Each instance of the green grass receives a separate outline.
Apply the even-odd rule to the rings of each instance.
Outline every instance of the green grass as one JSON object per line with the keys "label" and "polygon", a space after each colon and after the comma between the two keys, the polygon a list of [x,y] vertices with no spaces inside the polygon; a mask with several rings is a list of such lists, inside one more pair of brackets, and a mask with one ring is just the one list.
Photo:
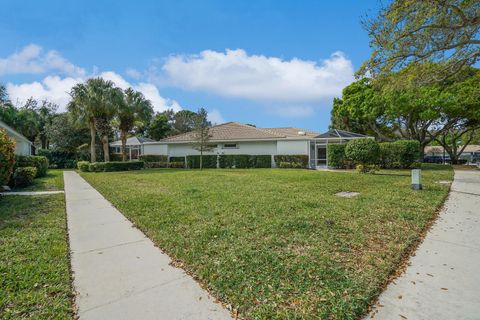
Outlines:
{"label": "green grass", "polygon": [[[185,269],[211,290],[216,297],[238,309],[242,317],[258,319],[354,319],[362,315],[402,260],[409,247],[416,243],[446,196],[449,187],[434,181],[452,179],[453,171],[446,167],[433,167],[423,173],[424,191],[411,191],[409,171],[390,171],[372,175],[281,169],[202,170],[196,171],[166,169],[118,173],[81,173],[84,177]],[[340,191],[356,191],[362,194],[354,198],[339,198],[333,194]]]}
{"label": "green grass", "polygon": [[64,186],[63,177],[63,170],[57,169],[48,169],[46,176],[34,179],[34,181],[32,185],[21,189],[21,191],[44,191],[63,190]]}
{"label": "green grass", "polygon": [[63,195],[52,195],[50,196],[5,196],[0,199],[0,319],[73,319],[73,311],[71,299],[67,238],[65,227],[65,212]]}

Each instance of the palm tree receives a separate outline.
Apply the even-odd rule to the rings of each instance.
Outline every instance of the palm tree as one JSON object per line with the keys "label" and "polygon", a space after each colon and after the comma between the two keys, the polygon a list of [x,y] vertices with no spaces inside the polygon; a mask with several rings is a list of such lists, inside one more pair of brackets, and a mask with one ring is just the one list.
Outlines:
{"label": "palm tree", "polygon": [[91,149],[91,163],[96,161],[95,143],[96,131],[100,133],[103,147],[104,157],[104,161],[109,161],[109,151],[108,136],[111,130],[110,122],[115,115],[116,111],[119,93],[121,90],[115,87],[113,82],[105,80],[101,78],[93,78],[88,80],[83,84],[78,84],[72,88],[70,95],[72,99],[68,105],[68,109],[78,122],[88,125],[90,129],[91,141],[90,147]]}
{"label": "palm tree", "polygon": [[85,125],[89,126],[91,142],[90,143],[90,152],[91,162],[96,162],[96,133],[94,113],[94,107],[92,103],[90,103],[87,86],[87,85],[82,83],[76,85],[71,89],[70,93],[71,99],[67,106],[67,108],[76,124]]}
{"label": "palm tree", "polygon": [[122,145],[122,161],[126,161],[127,154],[126,151],[126,142],[128,133],[134,128],[136,122],[141,122],[146,123],[153,117],[153,108],[151,102],[145,98],[143,94],[128,87],[124,92],[121,103],[118,104],[118,110],[117,115],[118,119]]}

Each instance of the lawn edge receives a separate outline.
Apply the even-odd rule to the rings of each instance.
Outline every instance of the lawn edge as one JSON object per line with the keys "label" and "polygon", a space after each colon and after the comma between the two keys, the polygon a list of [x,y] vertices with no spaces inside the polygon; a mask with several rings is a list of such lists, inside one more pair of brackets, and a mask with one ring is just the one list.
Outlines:
{"label": "lawn edge", "polygon": [[387,288],[391,283],[404,274],[410,263],[411,258],[413,257],[420,246],[424,241],[428,232],[436,222],[445,207],[446,200],[448,199],[452,190],[451,188],[455,177],[455,170],[452,166],[453,176],[452,183],[449,184],[448,191],[443,198],[441,202],[437,207],[434,213],[423,229],[421,231],[417,240],[416,240],[405,249],[400,258],[400,260],[397,266],[387,277],[385,281],[378,289],[374,295],[364,313],[357,318],[359,320],[363,319],[371,313],[376,305],[378,305],[380,296]]}

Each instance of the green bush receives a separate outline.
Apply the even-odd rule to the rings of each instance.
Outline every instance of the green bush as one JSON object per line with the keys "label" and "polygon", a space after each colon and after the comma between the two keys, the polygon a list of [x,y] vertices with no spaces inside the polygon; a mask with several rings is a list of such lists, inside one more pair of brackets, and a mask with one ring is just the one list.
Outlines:
{"label": "green bush", "polygon": [[382,168],[390,169],[403,168],[411,168],[417,161],[419,157],[419,153],[420,147],[418,141],[410,140],[397,140],[399,141],[381,143],[380,146],[381,153],[380,160],[380,164]]}
{"label": "green bush", "polygon": [[278,164],[279,169],[280,168],[304,168],[301,163],[297,162],[283,162],[283,161]]}
{"label": "green bush", "polygon": [[185,157],[169,157],[168,161],[171,162],[181,162],[185,163]]}
{"label": "green bush", "polygon": [[144,163],[153,162],[168,162],[168,156],[164,155],[150,155],[144,154],[146,155],[140,155],[139,160],[146,162]]}
{"label": "green bush", "polygon": [[[217,155],[203,155],[202,163],[202,167],[205,168],[216,168],[217,166]],[[199,168],[200,166],[200,155],[189,155],[191,156],[187,156],[187,164],[188,168]]]}
{"label": "green bush", "polygon": [[185,168],[185,162],[169,162],[168,165],[169,168]]}
{"label": "green bush", "polygon": [[271,168],[271,163],[272,165],[271,159],[271,155],[254,155],[250,157],[251,168]]}
{"label": "green bush", "polygon": [[372,174],[379,170],[379,166],[374,164],[358,164],[356,167],[357,172],[362,173],[372,173]]}
{"label": "green bush", "polygon": [[77,166],[78,169],[83,172],[88,172],[89,170],[89,164],[91,164],[87,161],[78,161]]}
{"label": "green bush", "polygon": [[399,140],[394,143],[398,146],[402,146],[403,152],[400,159],[401,164],[402,168],[410,168],[414,163],[424,159],[419,159],[420,155],[420,144],[418,141],[414,140]]}
{"label": "green bush", "polygon": [[308,162],[309,160],[308,155],[274,155],[274,160],[277,166],[280,167],[280,163],[283,162],[292,163],[296,163],[296,167],[301,168],[307,168],[308,166]]}
{"label": "green bush", "polygon": [[33,181],[37,174],[37,168],[35,167],[17,167],[15,171],[13,177],[13,184],[15,188],[24,187],[31,185]]}
{"label": "green bush", "polygon": [[8,183],[12,174],[14,168],[15,162],[15,157],[14,153],[15,149],[15,141],[9,137],[4,129],[0,129],[0,187]]}
{"label": "green bush", "polygon": [[[169,167],[169,163],[165,161],[158,161],[156,162],[145,162],[145,168],[165,168]],[[183,163],[182,164],[183,166]]]}
{"label": "green bush", "polygon": [[117,162],[114,161],[110,162],[105,162],[105,170],[106,172],[117,171],[119,171],[140,170],[144,168],[145,162],[141,161]]}
{"label": "green bush", "polygon": [[48,168],[48,159],[44,156],[18,156],[17,154],[16,158],[16,162],[15,166],[18,167],[35,167],[37,170],[36,177],[42,177],[46,175]]}
{"label": "green bush", "polygon": [[327,147],[327,156],[328,166],[334,168],[343,169],[348,167],[348,160],[346,159],[345,152],[346,144],[328,144]]}
{"label": "green bush", "polygon": [[96,162],[94,163],[89,163],[88,170],[88,171],[93,172],[104,172],[106,167],[106,163],[104,162]]}
{"label": "green bush", "polygon": [[77,160],[75,153],[52,149],[41,149],[37,151],[39,156],[45,156],[48,160],[49,168],[75,168]]}
{"label": "green bush", "polygon": [[353,161],[358,165],[374,165],[379,163],[380,159],[380,148],[379,144],[375,140],[368,138],[362,138],[358,139],[350,140],[347,144],[345,148],[345,154],[347,158]]}

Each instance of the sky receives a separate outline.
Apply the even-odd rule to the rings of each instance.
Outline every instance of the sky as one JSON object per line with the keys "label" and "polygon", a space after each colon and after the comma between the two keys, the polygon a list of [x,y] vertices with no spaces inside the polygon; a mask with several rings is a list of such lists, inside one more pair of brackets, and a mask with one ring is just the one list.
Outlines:
{"label": "sky", "polygon": [[20,105],[29,98],[46,99],[59,104],[59,111],[64,111],[72,86],[91,77],[101,76],[124,88],[131,87],[142,92],[153,103],[155,111],[188,109],[195,111],[203,106],[209,113],[209,119],[215,123],[230,121],[254,124],[260,127],[295,127],[319,131],[325,131],[329,125],[333,98],[341,95],[342,88],[354,80],[354,73],[370,55],[368,35],[361,25],[362,16],[377,14],[378,1],[338,0],[334,1],[314,0],[297,0],[163,1],[86,1],[71,1],[3,0],[0,28],[0,83],[6,85],[11,101]]}

